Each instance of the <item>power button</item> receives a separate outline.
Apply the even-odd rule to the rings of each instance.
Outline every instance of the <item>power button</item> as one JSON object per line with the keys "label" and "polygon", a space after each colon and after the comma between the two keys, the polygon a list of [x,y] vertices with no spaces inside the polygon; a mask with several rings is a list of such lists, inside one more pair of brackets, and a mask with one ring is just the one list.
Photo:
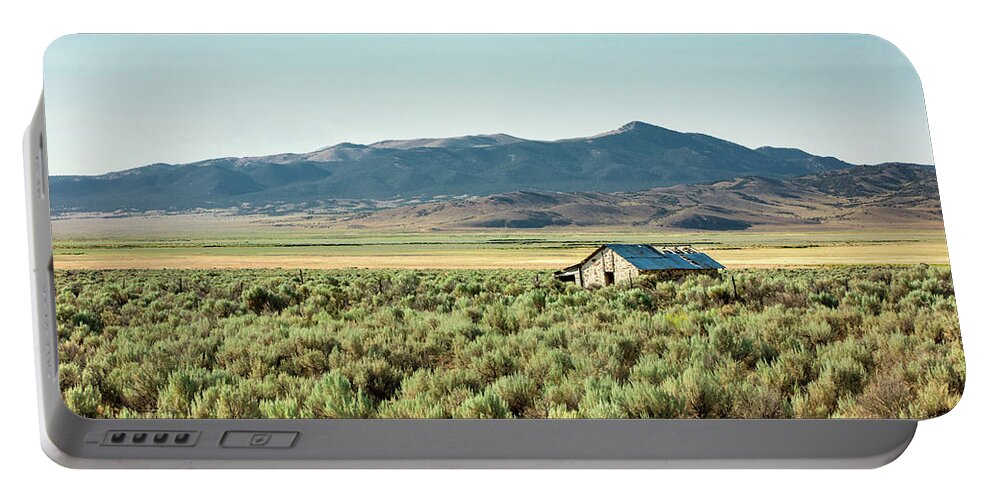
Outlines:
{"label": "power button", "polygon": [[292,447],[299,433],[295,432],[275,432],[233,431],[227,431],[223,436],[220,444],[222,447],[235,448],[287,448]]}

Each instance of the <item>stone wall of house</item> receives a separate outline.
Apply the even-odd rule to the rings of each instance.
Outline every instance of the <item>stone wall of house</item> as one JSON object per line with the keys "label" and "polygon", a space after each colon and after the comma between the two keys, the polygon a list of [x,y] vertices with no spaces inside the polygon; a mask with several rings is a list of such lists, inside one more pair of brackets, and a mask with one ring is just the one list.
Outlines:
{"label": "stone wall of house", "polygon": [[582,266],[581,270],[582,276],[582,285],[586,287],[605,286],[606,284],[605,272],[614,272],[614,283],[625,283],[633,281],[639,274],[639,270],[627,261],[614,253],[611,249],[606,248],[596,254]]}
{"label": "stone wall of house", "polygon": [[615,261],[615,265],[614,269],[615,275],[615,283],[632,283],[639,275],[642,272],[625,259],[618,258]]}
{"label": "stone wall of house", "polygon": [[611,252],[609,249],[604,249],[595,254],[587,261],[583,264],[580,271],[582,275],[582,286],[587,287],[603,286],[605,284],[604,279],[604,275],[605,265],[609,262],[605,255]]}

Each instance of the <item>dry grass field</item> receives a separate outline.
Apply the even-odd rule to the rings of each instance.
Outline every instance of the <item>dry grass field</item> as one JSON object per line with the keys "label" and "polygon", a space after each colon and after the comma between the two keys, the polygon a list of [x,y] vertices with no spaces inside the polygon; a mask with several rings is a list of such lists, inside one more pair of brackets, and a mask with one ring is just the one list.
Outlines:
{"label": "dry grass field", "polygon": [[[55,263],[57,269],[242,269],[265,268],[344,269],[348,268],[393,269],[559,269],[578,262],[597,247],[556,248],[538,247],[492,248],[464,245],[375,245],[355,247],[307,247],[135,248],[99,248],[56,253]],[[825,246],[787,247],[760,246],[728,249],[697,246],[728,267],[800,267],[845,264],[949,264],[944,242],[934,241],[863,244],[844,244]]]}
{"label": "dry grass field", "polygon": [[819,230],[782,228],[772,231],[671,232],[633,228],[522,230],[431,231],[399,233],[324,228],[296,219],[288,220],[192,215],[188,216],[62,219],[53,221],[56,269],[223,269],[272,268],[343,269],[350,268],[443,269],[558,269],[575,263],[601,244],[609,242],[692,245],[709,253],[728,267],[796,267],[847,264],[949,264],[943,229],[911,229]]}

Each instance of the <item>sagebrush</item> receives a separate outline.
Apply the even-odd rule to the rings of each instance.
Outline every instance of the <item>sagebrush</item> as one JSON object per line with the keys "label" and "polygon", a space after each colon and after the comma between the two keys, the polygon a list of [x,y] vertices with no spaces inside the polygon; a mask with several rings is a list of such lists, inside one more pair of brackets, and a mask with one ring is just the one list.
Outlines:
{"label": "sagebrush", "polygon": [[62,271],[56,273],[60,382],[67,405],[83,416],[129,418],[678,418],[929,418],[950,410],[963,393],[965,366],[950,273],[946,266],[726,270],[720,277],[696,276],[676,282],[643,280],[592,290],[558,282],[548,273],[529,271],[252,270],[182,271]]}

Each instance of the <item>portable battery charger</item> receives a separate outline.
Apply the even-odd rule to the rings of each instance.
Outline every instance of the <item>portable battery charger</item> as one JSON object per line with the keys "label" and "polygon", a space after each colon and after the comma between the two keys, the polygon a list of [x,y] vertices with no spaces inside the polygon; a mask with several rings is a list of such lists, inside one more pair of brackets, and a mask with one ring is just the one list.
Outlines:
{"label": "portable battery charger", "polygon": [[905,57],[887,41],[864,35],[71,35],[55,41],[45,54],[43,98],[24,139],[36,349],[43,449],[56,463],[80,468],[219,467],[700,467],[855,468],[880,466],[898,457],[912,440],[918,421],[946,414],[962,396],[965,364],[920,80]]}

